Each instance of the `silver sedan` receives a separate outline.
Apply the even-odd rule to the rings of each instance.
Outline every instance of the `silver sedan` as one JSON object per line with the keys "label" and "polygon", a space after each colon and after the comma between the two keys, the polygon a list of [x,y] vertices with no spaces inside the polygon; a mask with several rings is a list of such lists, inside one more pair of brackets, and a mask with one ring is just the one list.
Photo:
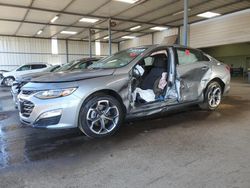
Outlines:
{"label": "silver sedan", "polygon": [[179,108],[190,105],[198,104],[202,109],[209,110],[215,110],[221,102],[222,96],[230,90],[230,74],[229,67],[199,50],[176,45],[170,46],[165,46],[154,45],[126,49],[103,59],[83,70],[74,72],[62,73],[54,73],[33,79],[23,87],[21,92],[18,97],[19,102],[20,118],[23,123],[36,127],[52,129],[70,128],[74,128],[78,127],[85,135],[92,137],[102,137],[114,134],[122,124],[124,119],[142,117]]}

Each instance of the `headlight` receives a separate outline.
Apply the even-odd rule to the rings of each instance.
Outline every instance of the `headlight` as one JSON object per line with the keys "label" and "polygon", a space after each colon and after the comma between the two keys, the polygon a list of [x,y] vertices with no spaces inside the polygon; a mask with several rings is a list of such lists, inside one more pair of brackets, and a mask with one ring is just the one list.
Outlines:
{"label": "headlight", "polygon": [[34,95],[36,98],[43,99],[48,99],[62,97],[67,96],[73,93],[77,88],[67,88],[65,89],[61,89],[51,90],[47,90],[41,91]]}

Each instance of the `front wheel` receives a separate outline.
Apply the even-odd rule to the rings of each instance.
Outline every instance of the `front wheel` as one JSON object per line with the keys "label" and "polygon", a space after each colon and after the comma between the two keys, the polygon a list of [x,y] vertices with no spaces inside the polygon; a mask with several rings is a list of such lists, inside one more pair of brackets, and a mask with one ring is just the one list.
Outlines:
{"label": "front wheel", "polygon": [[3,82],[4,86],[12,86],[12,85],[15,80],[13,77],[8,77],[4,78]]}
{"label": "front wheel", "polygon": [[100,95],[92,98],[82,105],[79,115],[79,127],[81,131],[85,134],[90,137],[97,138],[99,138],[111,135],[115,133],[118,129],[122,123],[124,115],[121,105],[114,97],[107,95]]}
{"label": "front wheel", "polygon": [[209,83],[209,84],[206,90],[204,97],[204,101],[203,103],[199,105],[201,109],[208,110],[214,110],[220,105],[222,96],[222,90],[220,84],[217,82],[216,81]]}

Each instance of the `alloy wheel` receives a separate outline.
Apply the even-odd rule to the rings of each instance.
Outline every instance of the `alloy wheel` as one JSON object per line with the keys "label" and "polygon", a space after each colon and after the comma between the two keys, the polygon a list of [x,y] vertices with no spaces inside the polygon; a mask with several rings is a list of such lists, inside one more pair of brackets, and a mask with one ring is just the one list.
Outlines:
{"label": "alloy wheel", "polygon": [[208,101],[209,105],[213,108],[215,108],[220,104],[221,100],[221,88],[217,85],[213,85],[215,86],[212,86],[208,94]]}
{"label": "alloy wheel", "polygon": [[89,128],[93,133],[101,135],[104,134],[106,134],[112,131],[116,126],[119,120],[119,111],[116,105],[115,105],[111,102],[108,100],[100,100],[96,102],[88,109],[88,110],[86,118],[87,118],[87,124]]}
{"label": "alloy wheel", "polygon": [[12,86],[12,85],[14,81],[14,79],[9,77],[8,77],[6,78],[5,79],[4,84],[7,86]]}

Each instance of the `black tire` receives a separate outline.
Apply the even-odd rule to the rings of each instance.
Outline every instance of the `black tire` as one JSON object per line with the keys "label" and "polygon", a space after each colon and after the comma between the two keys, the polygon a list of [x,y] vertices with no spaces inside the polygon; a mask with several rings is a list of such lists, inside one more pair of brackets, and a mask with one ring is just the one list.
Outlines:
{"label": "black tire", "polygon": [[[204,102],[200,104],[199,105],[200,108],[204,110],[212,111],[216,109],[220,104],[222,96],[222,90],[221,86],[218,82],[214,81],[213,81],[209,83],[205,91],[204,98]],[[211,96],[213,92],[216,92],[215,96]],[[213,97],[215,102],[210,101],[212,100]],[[211,104],[215,103],[214,104],[214,105]]]}
{"label": "black tire", "polygon": [[[100,138],[112,135],[118,130],[122,123],[124,118],[124,113],[121,105],[119,101],[112,96],[111,96],[104,94],[98,94],[100,95],[94,96],[85,102],[83,104],[80,110],[78,121],[78,126],[81,131],[86,135],[89,137],[96,138]],[[104,107],[107,102],[108,101],[110,109],[111,110],[107,111],[108,107]],[[102,128],[103,132],[98,133]],[[104,130],[103,128],[103,124],[105,128]],[[100,108],[103,107],[103,109]]]}
{"label": "black tire", "polygon": [[13,85],[9,84],[9,80],[12,80],[12,84],[15,80],[15,78],[13,77],[7,77],[3,79],[3,84],[4,86],[8,86],[9,87]]}

